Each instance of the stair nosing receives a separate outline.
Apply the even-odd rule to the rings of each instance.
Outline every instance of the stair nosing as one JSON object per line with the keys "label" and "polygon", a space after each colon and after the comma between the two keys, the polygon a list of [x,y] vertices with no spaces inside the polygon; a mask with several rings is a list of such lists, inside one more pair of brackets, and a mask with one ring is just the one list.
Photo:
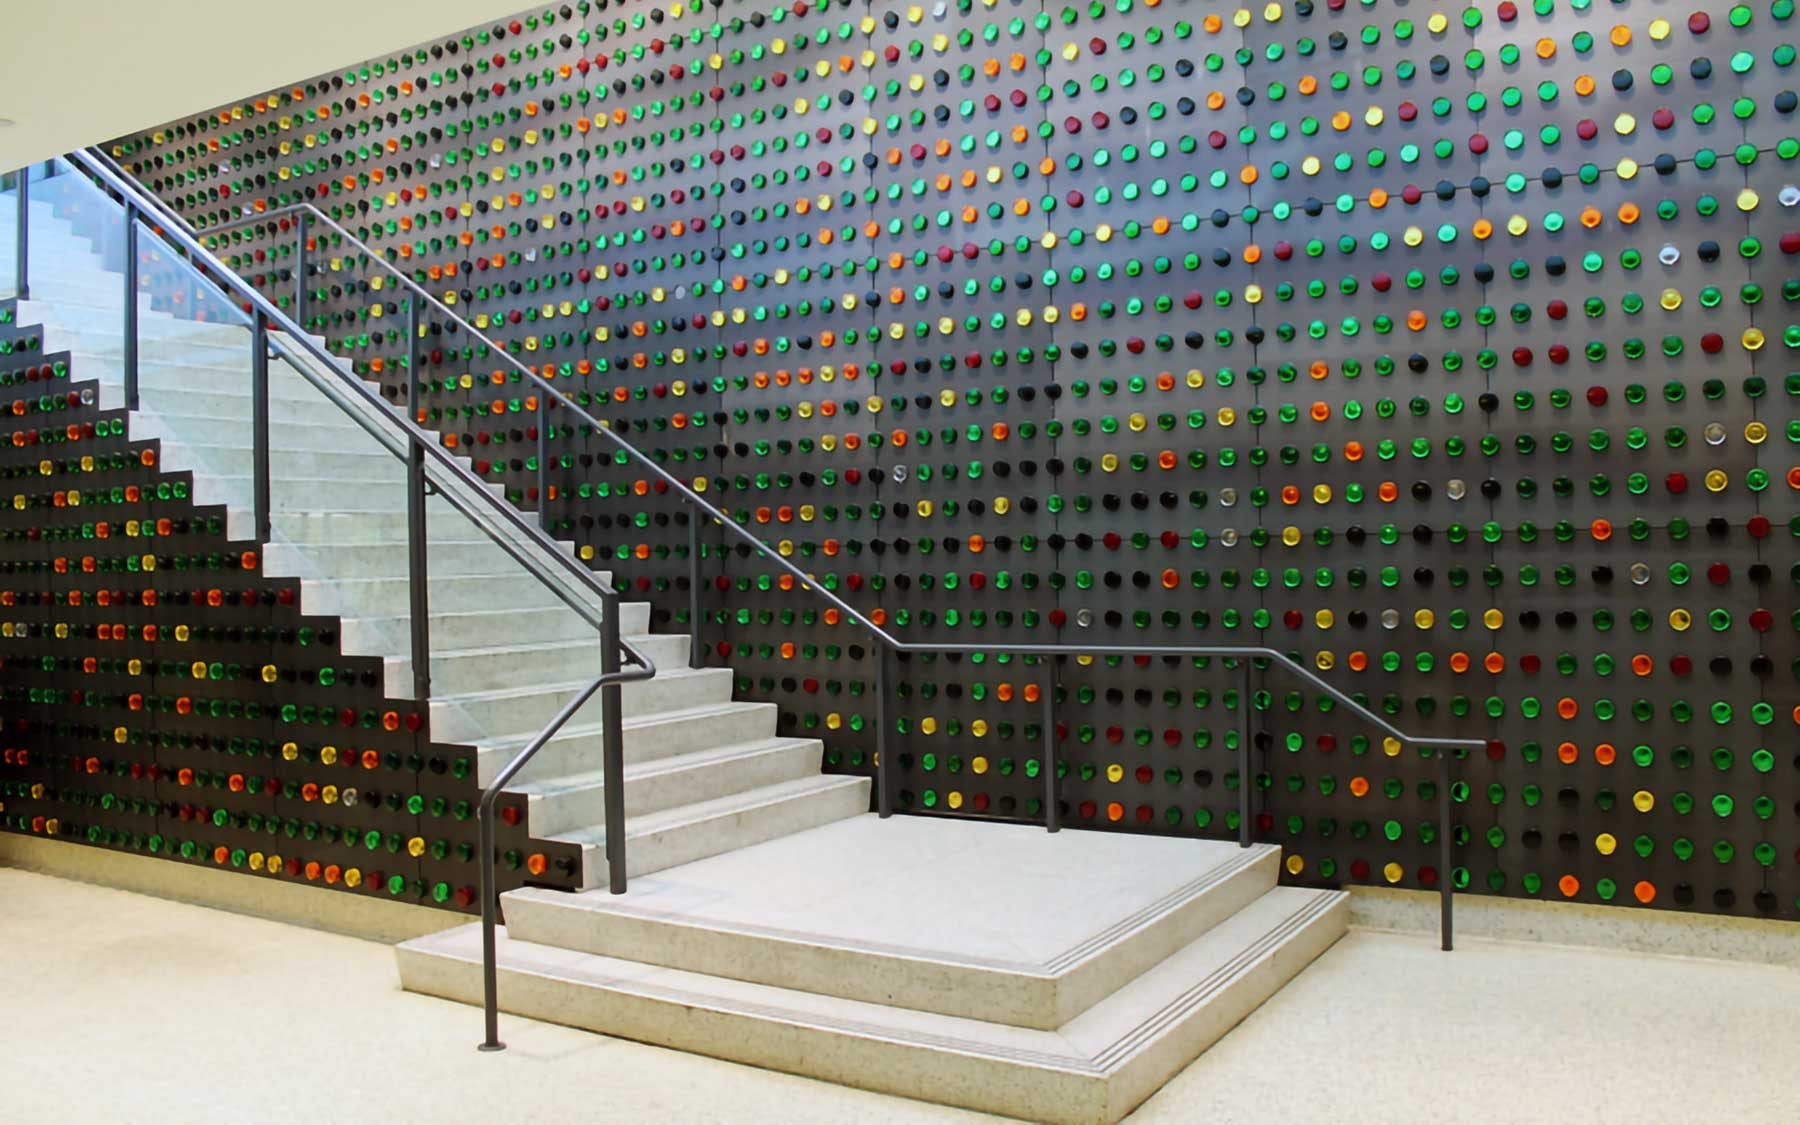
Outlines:
{"label": "stair nosing", "polygon": [[1311,893],[1303,899],[1282,919],[1205,976],[1171,999],[1150,1016],[1121,1034],[1109,1045],[1091,1056],[1095,1064],[1109,1071],[1118,1069],[1135,1050],[1173,1023],[1199,1007],[1257,961],[1309,926],[1347,897],[1347,892],[1308,888]]}

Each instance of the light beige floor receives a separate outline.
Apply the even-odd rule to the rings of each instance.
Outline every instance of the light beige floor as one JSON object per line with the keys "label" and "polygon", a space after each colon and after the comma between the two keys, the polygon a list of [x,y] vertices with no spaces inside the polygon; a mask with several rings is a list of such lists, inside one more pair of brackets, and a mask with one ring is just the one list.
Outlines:
{"label": "light beige floor", "polygon": [[[0,1120],[129,1123],[393,1123],[770,1122],[785,1125],[993,1120],[557,1027],[505,1017],[506,1053],[479,1055],[476,1010],[399,992],[387,946],[11,870],[0,871]],[[1783,1122],[1799,1121],[1800,971],[1476,940],[1445,956],[1426,938],[1356,930],[1142,1108],[1134,1124],[1352,1122]]]}

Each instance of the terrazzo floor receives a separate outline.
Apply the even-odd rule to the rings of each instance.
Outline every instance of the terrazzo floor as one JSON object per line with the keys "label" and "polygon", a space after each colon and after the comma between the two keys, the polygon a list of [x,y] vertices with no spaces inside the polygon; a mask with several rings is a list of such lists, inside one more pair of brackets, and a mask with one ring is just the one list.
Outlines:
{"label": "terrazzo floor", "polygon": [[[479,1055],[477,1010],[400,991],[389,946],[9,869],[0,872],[0,1119],[125,1123],[379,1123],[778,1122],[784,1125],[998,1120],[503,1016],[504,1054]],[[1791,1056],[1800,1035],[1800,970],[1469,939],[1447,956],[1425,937],[1356,929],[1132,1116],[1134,1125],[1189,1123],[1406,1122],[1800,1122],[1800,1073]]]}

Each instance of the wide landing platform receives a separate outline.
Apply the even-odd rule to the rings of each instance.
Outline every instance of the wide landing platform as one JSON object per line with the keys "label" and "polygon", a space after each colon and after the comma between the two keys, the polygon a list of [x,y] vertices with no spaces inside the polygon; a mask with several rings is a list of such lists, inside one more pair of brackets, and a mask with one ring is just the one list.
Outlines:
{"label": "wide landing platform", "polygon": [[[635,879],[628,895],[522,890],[502,896],[508,927],[500,948],[501,1007],[516,1013],[885,1092],[1046,1121],[1107,1122],[1118,1120],[1333,943],[1346,928],[1347,903],[1342,893],[1276,887],[1278,848],[1071,831],[914,817],[863,816]],[[398,960],[406,988],[474,1003],[481,999],[479,926],[466,926],[401,945]]]}

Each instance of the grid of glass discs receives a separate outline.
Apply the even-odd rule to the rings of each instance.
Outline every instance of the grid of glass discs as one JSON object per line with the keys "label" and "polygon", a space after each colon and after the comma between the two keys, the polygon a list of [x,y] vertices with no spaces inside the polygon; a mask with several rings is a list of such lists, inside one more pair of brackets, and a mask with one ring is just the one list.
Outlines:
{"label": "grid of glass discs", "polygon": [[[98,407],[98,383],[80,378],[67,352],[45,353],[39,329],[18,323],[15,302],[0,305],[0,587],[0,830],[395,901],[473,912],[476,908],[477,785],[472,747],[430,743],[411,701],[383,699],[381,661],[340,652],[338,619],[302,614],[296,581],[261,575],[259,545],[229,539],[223,508],[191,502],[192,474],[162,471],[159,442],[130,441],[125,412]],[[502,885],[574,886],[578,860],[573,846],[529,841],[523,826],[523,800],[507,796],[497,832]]]}
{"label": "grid of glass discs", "polygon": [[[1790,916],[1798,912],[1795,511],[1800,277],[1792,1],[1485,3],[970,0],[933,3],[664,1],[539,9],[117,142],[120,158],[199,228],[309,199],[549,379],[887,626],[914,640],[1266,643],[1290,652],[1408,728],[1492,740],[1456,768],[1453,879],[1476,892]],[[423,371],[403,371],[393,290],[343,246],[319,240],[308,277],[294,278],[291,230],[273,220],[218,240],[219,254],[285,300],[304,287],[311,324],[395,394],[419,378],[427,424],[657,605],[660,626],[686,628],[686,514],[591,435],[550,415],[550,496],[537,496],[535,396],[499,363],[433,323]],[[1212,835],[1236,829],[1236,676],[1204,662],[1099,661],[1058,667],[1065,818],[1073,826]],[[1256,674],[1257,835],[1283,845],[1289,879],[1431,887],[1439,882],[1434,771],[1275,674]],[[991,657],[895,662],[890,712],[901,803],[911,812],[1041,818],[1039,664]],[[784,732],[823,736],[831,769],[871,770],[874,660],[861,634],[746,556],[706,537],[707,638],[746,696],[777,701]]]}

